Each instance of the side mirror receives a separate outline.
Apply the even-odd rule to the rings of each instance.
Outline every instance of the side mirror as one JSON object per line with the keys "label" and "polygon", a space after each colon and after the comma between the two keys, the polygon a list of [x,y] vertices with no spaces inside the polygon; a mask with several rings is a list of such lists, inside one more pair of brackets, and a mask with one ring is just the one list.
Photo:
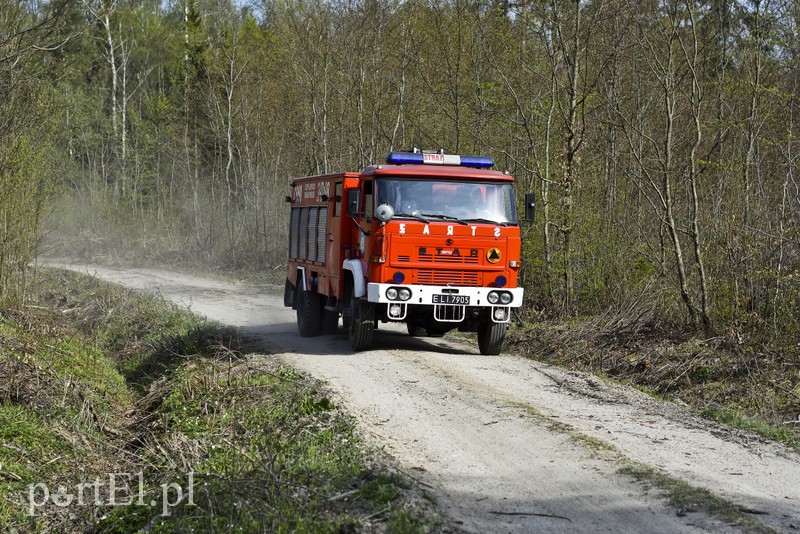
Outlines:
{"label": "side mirror", "polygon": [[360,199],[361,195],[360,190],[356,189],[349,189],[346,191],[347,197],[347,208],[346,212],[348,216],[354,217],[359,214]]}
{"label": "side mirror", "polygon": [[525,197],[525,208],[524,217],[526,221],[533,222],[535,218],[535,193],[526,193],[524,199]]}

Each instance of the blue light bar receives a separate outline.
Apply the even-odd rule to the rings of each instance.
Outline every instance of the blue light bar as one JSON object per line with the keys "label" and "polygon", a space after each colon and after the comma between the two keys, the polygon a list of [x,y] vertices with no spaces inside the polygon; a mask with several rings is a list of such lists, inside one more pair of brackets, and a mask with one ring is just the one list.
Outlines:
{"label": "blue light bar", "polygon": [[398,165],[409,164],[424,164],[424,158],[422,153],[402,152],[393,152],[388,153],[386,160],[387,164],[394,164]]}
{"label": "blue light bar", "polygon": [[494,162],[492,157],[486,156],[467,156],[461,155],[461,166],[480,168],[490,168],[494,166]]}
{"label": "blue light bar", "polygon": [[387,155],[386,162],[390,164],[402,165],[407,164],[421,164],[444,165],[460,166],[478,168],[490,168],[494,166],[493,158],[486,156],[467,156],[453,155],[438,153],[416,152],[396,152],[392,151]]}

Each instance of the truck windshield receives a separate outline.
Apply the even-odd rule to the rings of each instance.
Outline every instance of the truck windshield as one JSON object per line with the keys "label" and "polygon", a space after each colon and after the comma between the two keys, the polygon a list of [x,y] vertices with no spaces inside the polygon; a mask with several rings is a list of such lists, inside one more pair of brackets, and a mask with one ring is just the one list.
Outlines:
{"label": "truck windshield", "polygon": [[434,220],[438,218],[502,224],[518,224],[513,185],[509,183],[482,182],[476,181],[465,182],[444,180],[418,179],[381,178],[375,181],[377,186],[376,204],[387,203],[393,207],[396,217],[424,218]]}

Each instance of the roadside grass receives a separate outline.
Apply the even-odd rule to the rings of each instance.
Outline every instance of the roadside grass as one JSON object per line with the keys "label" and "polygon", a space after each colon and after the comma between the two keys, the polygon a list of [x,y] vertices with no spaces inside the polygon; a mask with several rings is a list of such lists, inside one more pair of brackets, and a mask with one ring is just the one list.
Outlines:
{"label": "roadside grass", "polygon": [[144,296],[88,277],[64,271],[42,270],[37,274],[36,296],[23,311],[0,310],[0,530],[7,532],[172,532],[176,531],[289,532],[423,532],[437,523],[431,508],[379,453],[366,447],[355,431],[353,420],[335,405],[324,385],[291,369],[277,366],[266,358],[247,358],[235,331],[214,324],[154,297]]}
{"label": "roadside grass", "polygon": [[[3,531],[36,532],[50,529],[65,530],[72,514],[63,507],[54,506],[43,516],[31,507],[31,494],[36,493],[38,501],[44,497],[44,489],[36,484],[47,485],[55,494],[59,487],[74,487],[83,480],[92,480],[94,472],[118,472],[125,455],[116,453],[113,439],[122,435],[120,429],[124,419],[121,407],[129,406],[133,399],[122,378],[114,369],[113,363],[91,343],[84,343],[59,317],[42,309],[33,309],[33,312],[11,313],[4,311],[0,320],[0,472],[0,525]],[[96,517],[95,511],[82,509],[81,519],[90,521]]]}
{"label": "roadside grass", "polygon": [[574,321],[568,325],[561,323],[526,324],[525,328],[509,330],[507,341],[510,348],[518,354],[563,367],[590,372],[602,377],[633,386],[650,395],[688,405],[697,413],[727,425],[752,432],[800,451],[800,354],[796,347],[772,348],[756,345],[742,345],[723,336],[710,339],[682,338],[648,325],[628,325],[616,317],[596,317]]}
{"label": "roadside grass", "polygon": [[670,505],[677,509],[679,515],[702,511],[719,518],[729,524],[742,527],[748,532],[771,533],[776,531],[747,515],[747,511],[742,509],[736,504],[715,495],[707,489],[698,487],[664,473],[650,466],[628,460],[620,459],[620,473],[631,477],[641,483],[647,488],[659,491],[667,498]]}
{"label": "roadside grass", "polygon": [[572,441],[586,450],[617,465],[619,473],[633,479],[643,485],[646,490],[656,491],[681,515],[698,512],[704,512],[731,525],[736,525],[750,532],[770,533],[775,530],[748,516],[748,512],[732,502],[717,496],[707,489],[698,487],[663,472],[656,468],[628,458],[612,444],[589,435],[566,423],[548,418],[532,406],[521,403],[513,403],[529,417],[553,431],[566,436]]}
{"label": "roadside grass", "polygon": [[[424,524],[403,506],[403,481],[374,463],[355,434],[352,419],[339,413],[321,385],[289,369],[245,360],[229,363],[211,359],[182,366],[172,378],[156,385],[147,399],[149,416],[138,423],[141,435],[149,434],[152,443],[139,450],[144,464],[156,467],[147,471],[144,502],[155,502],[157,506],[140,506],[136,503],[113,510],[97,527],[101,532],[160,531],[303,532],[329,532],[375,530],[379,525],[395,532],[419,532]],[[164,487],[177,485],[164,501]],[[187,473],[192,473],[192,487],[187,487]],[[393,530],[391,524],[403,525],[403,530]],[[164,512],[166,503],[173,503],[166,516]]]}
{"label": "roadside grass", "polygon": [[701,414],[714,420],[733,427],[749,431],[767,438],[782,442],[792,447],[800,452],[800,441],[795,433],[789,428],[772,426],[761,419],[757,417],[748,416],[740,411],[729,409],[719,406],[709,406],[701,410]]}

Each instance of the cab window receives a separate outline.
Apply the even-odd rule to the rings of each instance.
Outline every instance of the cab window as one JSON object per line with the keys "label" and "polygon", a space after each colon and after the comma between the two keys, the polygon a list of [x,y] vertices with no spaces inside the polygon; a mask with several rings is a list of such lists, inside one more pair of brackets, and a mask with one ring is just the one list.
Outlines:
{"label": "cab window", "polygon": [[363,202],[364,210],[367,220],[371,220],[374,210],[374,204],[373,185],[373,181],[365,181],[363,184]]}

